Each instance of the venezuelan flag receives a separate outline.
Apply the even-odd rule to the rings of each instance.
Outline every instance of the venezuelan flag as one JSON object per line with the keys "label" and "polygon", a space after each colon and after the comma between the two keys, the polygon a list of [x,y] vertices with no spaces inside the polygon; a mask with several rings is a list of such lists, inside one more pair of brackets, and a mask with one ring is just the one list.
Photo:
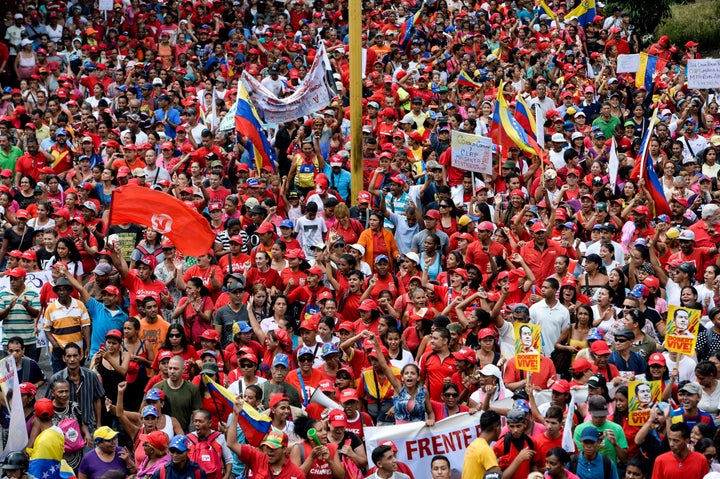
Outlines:
{"label": "venezuelan flag", "polygon": [[[271,417],[261,414],[254,408],[247,403],[243,403],[243,409],[238,418],[238,424],[245,435],[247,443],[258,447],[271,427]],[[205,375],[203,375],[203,382],[210,391],[218,394],[230,404],[234,405],[236,398],[234,394]]]}
{"label": "venezuelan flag", "polygon": [[533,139],[537,140],[538,135],[536,130],[537,126],[532,110],[525,101],[522,95],[518,94],[516,98],[516,103],[515,118],[522,126],[527,133],[532,135]]}
{"label": "venezuelan flag", "polygon": [[235,116],[236,131],[242,134],[252,143],[252,147],[248,149],[255,161],[257,173],[265,166],[270,166],[275,173],[277,170],[277,160],[275,152],[271,146],[261,126],[259,117],[254,107],[250,101],[248,92],[241,82],[238,87],[236,115]]}
{"label": "venezuelan flag", "polygon": [[640,58],[639,67],[635,79],[635,83],[636,87],[644,86],[649,92],[653,85],[653,79],[656,74],[662,72],[666,65],[667,61],[656,56],[645,53],[640,53]]}
{"label": "venezuelan flag", "polygon": [[509,112],[507,103],[503,95],[503,81],[498,88],[498,95],[496,105],[499,121],[505,133],[511,141],[523,151],[529,154],[533,155],[537,154],[536,150],[530,146],[528,137],[526,132],[517,120]]}
{"label": "venezuelan flag", "polygon": [[37,478],[50,479],[77,479],[72,469],[63,458],[65,437],[62,432],[56,425],[43,431],[38,435],[32,448],[27,449],[29,456],[28,474]]}
{"label": "venezuelan flag", "polygon": [[474,81],[471,76],[463,70],[461,70],[457,78],[457,84],[463,86],[467,86],[472,87],[478,89],[482,88],[482,85]]}
{"label": "venezuelan flag", "polygon": [[651,210],[653,211],[653,216],[657,216],[661,214],[671,214],[669,205],[663,191],[663,187],[655,170],[649,155],[649,144],[654,128],[657,123],[657,107],[651,118],[651,123],[644,136],[638,158],[641,161],[636,161],[634,170],[631,174],[631,178],[643,178],[645,181],[645,188],[650,195],[653,203]]}
{"label": "venezuelan flag", "polygon": [[580,4],[575,8],[571,11],[566,14],[566,19],[577,18],[580,26],[585,28],[586,24],[591,23],[596,15],[595,0],[582,0]]}
{"label": "venezuelan flag", "polygon": [[400,38],[400,47],[404,48],[411,39],[415,24],[416,24],[420,17],[424,8],[424,1],[416,13],[408,16],[405,22],[401,26],[399,38]]}

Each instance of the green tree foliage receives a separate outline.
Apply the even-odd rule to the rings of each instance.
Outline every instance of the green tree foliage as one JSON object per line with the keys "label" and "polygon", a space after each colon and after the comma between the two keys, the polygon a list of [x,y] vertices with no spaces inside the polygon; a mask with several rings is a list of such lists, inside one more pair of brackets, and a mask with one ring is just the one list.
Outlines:
{"label": "green tree foliage", "polygon": [[652,34],[661,23],[664,20],[672,16],[671,6],[674,2],[671,0],[615,0],[605,6],[606,15],[611,15],[612,7],[619,6],[623,11],[627,11],[630,14],[631,24],[635,26],[638,37]]}

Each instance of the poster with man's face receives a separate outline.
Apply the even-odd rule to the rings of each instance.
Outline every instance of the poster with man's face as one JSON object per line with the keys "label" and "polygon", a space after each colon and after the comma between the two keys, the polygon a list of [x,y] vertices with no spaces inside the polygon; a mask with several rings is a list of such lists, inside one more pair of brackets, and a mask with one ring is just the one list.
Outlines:
{"label": "poster with man's face", "polygon": [[650,416],[650,410],[661,401],[662,395],[662,388],[661,381],[630,381],[628,384],[628,418],[630,426],[641,426],[645,424]]}
{"label": "poster with man's face", "polygon": [[702,312],[696,309],[687,308],[675,305],[668,305],[666,336],[664,345],[667,350],[689,355],[693,354],[695,350],[699,325]]}
{"label": "poster with man's face", "polygon": [[515,359],[517,369],[533,372],[540,372],[541,329],[540,325],[534,324],[514,323],[515,341]]}

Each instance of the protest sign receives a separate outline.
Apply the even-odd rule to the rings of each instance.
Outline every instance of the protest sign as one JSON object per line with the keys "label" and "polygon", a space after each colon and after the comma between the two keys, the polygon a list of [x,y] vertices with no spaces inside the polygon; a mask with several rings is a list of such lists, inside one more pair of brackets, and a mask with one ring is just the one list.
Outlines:
{"label": "protest sign", "polygon": [[19,382],[14,355],[10,355],[0,361],[0,389],[5,399],[5,405],[9,410],[9,430],[13,432],[8,437],[7,442],[4,449],[0,455],[0,459],[4,459],[10,452],[23,450],[27,444],[28,438],[27,430],[25,426],[25,414],[23,410],[22,396],[19,389]]}
{"label": "protest sign", "polygon": [[617,73],[633,73],[638,71],[640,63],[640,54],[620,54],[617,59]]}
{"label": "protest sign", "polygon": [[662,390],[661,381],[629,381],[628,386],[629,401],[628,408],[628,418],[630,426],[643,426],[649,419],[651,409],[662,400]]}
{"label": "protest sign", "polygon": [[687,63],[687,70],[688,88],[693,89],[703,89],[716,88],[720,87],[720,59],[690,59]]}
{"label": "protest sign", "polygon": [[365,427],[364,432],[368,460],[372,468],[371,454],[381,441],[392,440],[398,449],[397,460],[412,465],[414,471],[430,471],[432,457],[439,454],[447,456],[453,469],[462,470],[465,452],[470,443],[478,437],[481,431],[479,424],[480,414],[470,415],[466,413],[460,413],[442,420],[430,427],[425,426],[424,422],[415,422],[387,427]]}
{"label": "protest sign", "polygon": [[514,323],[515,341],[515,353],[516,369],[534,372],[540,372],[540,362],[542,342],[541,337],[541,326],[537,324]]}
{"label": "protest sign", "polygon": [[681,307],[676,305],[668,305],[666,335],[664,345],[667,350],[689,355],[693,355],[695,350],[700,319],[702,314],[700,310]]}
{"label": "protest sign", "polygon": [[452,166],[462,170],[480,173],[492,174],[492,140],[489,138],[465,133],[453,130],[451,138],[452,151],[451,162]]}

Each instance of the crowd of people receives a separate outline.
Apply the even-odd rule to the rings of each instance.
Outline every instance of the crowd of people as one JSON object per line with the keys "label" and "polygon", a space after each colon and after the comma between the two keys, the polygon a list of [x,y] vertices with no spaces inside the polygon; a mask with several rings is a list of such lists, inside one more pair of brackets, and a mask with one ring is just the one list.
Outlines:
{"label": "crowd of people", "polygon": [[[74,2],[27,0],[6,8],[0,45],[0,313],[3,352],[15,360],[29,440],[27,450],[10,453],[2,467],[7,477],[48,479],[47,470],[33,470],[42,448],[62,434],[65,446],[54,449],[79,479],[261,479],[462,478],[469,479],[696,479],[718,477],[720,398],[720,185],[720,117],[714,91],[688,88],[687,60],[700,58],[696,41],[674,46],[666,35],[654,42],[637,32],[622,7],[598,7],[594,19],[577,13],[596,2],[477,1],[364,1],[362,19],[349,18],[346,2],[238,0]],[[327,51],[336,97],[318,113],[264,129],[273,152],[220,123],[236,102],[241,73],[250,74],[276,97],[291,96],[307,75],[322,41]],[[190,257],[152,226],[110,223],[113,191],[133,185],[146,187],[190,205],[217,236],[205,254]],[[461,459],[437,454],[427,472],[401,460],[406,452],[397,438],[366,448],[367,428],[417,423],[428,425],[463,413],[475,419],[480,432]],[[453,163],[452,130],[494,138],[491,175],[459,170]],[[363,187],[351,184],[349,88],[362,88]],[[619,54],[652,54],[661,66],[649,85],[617,70]],[[363,83],[350,86],[348,21],[363,22]],[[540,146],[534,151],[510,141],[498,116],[497,97]],[[249,407],[271,418],[271,429],[257,442],[243,417]],[[515,358],[515,324],[523,354],[539,355],[539,372],[525,372]],[[665,336],[692,336],[696,347],[686,355],[666,349]],[[631,395],[652,408],[644,425],[629,424]],[[630,381],[660,381],[660,401],[644,383],[628,391]],[[5,404],[0,421],[7,442],[11,417]],[[539,121],[531,126],[520,110],[528,107]],[[532,344],[533,327],[540,326],[541,344]],[[688,311],[697,311],[701,322],[695,330]],[[52,371],[39,367],[46,354]],[[233,404],[218,384],[238,398]]]}

